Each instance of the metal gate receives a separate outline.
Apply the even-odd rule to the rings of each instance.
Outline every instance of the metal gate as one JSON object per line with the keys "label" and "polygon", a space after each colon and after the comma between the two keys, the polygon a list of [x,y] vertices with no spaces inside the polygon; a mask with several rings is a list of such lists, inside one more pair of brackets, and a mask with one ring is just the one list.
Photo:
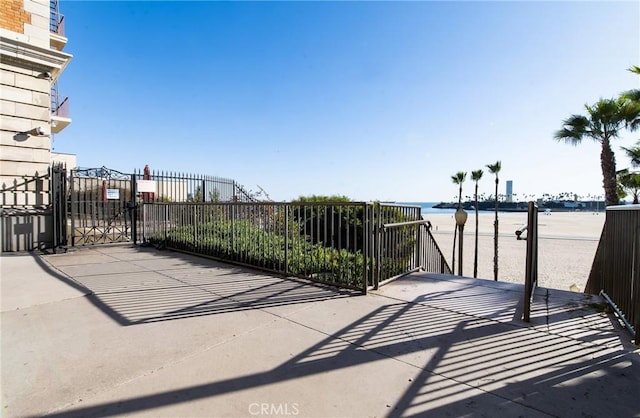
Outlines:
{"label": "metal gate", "polygon": [[103,167],[101,168],[79,169],[72,170],[69,182],[69,192],[68,209],[70,228],[70,240],[72,246],[114,243],[130,241],[136,242],[136,224],[137,220],[136,203],[136,187],[135,176]]}
{"label": "metal gate", "polygon": [[68,230],[67,205],[67,172],[66,167],[62,164],[54,164],[51,168],[50,184],[53,228],[53,244],[52,246],[54,253],[60,248],[65,248],[68,244]]}

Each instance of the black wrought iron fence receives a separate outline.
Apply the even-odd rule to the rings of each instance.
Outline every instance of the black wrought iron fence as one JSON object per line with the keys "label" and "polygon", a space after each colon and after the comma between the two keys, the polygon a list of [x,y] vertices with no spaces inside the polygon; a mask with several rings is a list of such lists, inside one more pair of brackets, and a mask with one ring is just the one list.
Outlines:
{"label": "black wrought iron fence", "polygon": [[22,211],[24,212],[35,211],[46,208],[49,202],[49,191],[46,186],[49,182],[51,173],[49,168],[46,173],[41,174],[36,172],[33,176],[24,176],[20,178],[15,178],[11,181],[2,183],[0,189],[0,203],[3,213],[7,213]]}
{"label": "black wrought iron fence", "polygon": [[203,255],[288,275],[301,277],[328,284],[365,291],[370,287],[376,287],[392,279],[419,269],[450,274],[450,270],[429,230],[429,223],[421,219],[419,207],[383,205],[361,202],[311,202],[279,203],[269,202],[169,203],[157,202],[143,204],[143,239],[154,245]]}
{"label": "black wrought iron fence", "polygon": [[72,246],[79,245],[92,245],[98,243],[110,243],[130,241],[135,241],[136,234],[135,213],[132,209],[136,194],[134,181],[131,175],[107,168],[80,168],[72,170],[69,180],[69,198],[67,211],[70,225],[70,241]]}
{"label": "black wrought iron fence", "polygon": [[303,203],[228,203],[165,203],[145,204],[143,214],[143,237],[152,244],[208,256],[284,274],[302,277],[329,284],[366,291],[367,263],[370,252],[368,233],[370,224],[366,202],[325,204]]}
{"label": "black wrought iron fence", "polygon": [[440,248],[431,232],[432,227],[430,222],[427,221],[426,223],[421,225],[419,231],[420,263],[423,270],[427,272],[446,274],[453,274],[452,267],[449,266]]}
{"label": "black wrought iron fence", "polygon": [[67,196],[68,192],[67,173],[66,167],[62,164],[54,164],[50,169],[51,173],[50,182],[51,200],[53,224],[53,251],[56,252],[58,248],[65,248],[68,244],[68,238],[69,226],[67,220]]}
{"label": "black wrought iron fence", "polygon": [[430,231],[431,223],[425,220],[409,221],[383,224],[376,243],[375,256],[377,269],[373,286],[377,288],[409,273],[421,270],[437,273],[451,274],[451,270]]}
{"label": "black wrought iron fence", "polygon": [[590,293],[600,293],[613,308],[632,334],[636,344],[640,346],[640,205],[627,205],[607,207],[605,224],[585,292]]}
{"label": "black wrought iron fence", "polygon": [[46,173],[35,173],[31,176],[24,176],[0,183],[0,230],[2,234],[0,241],[0,251],[5,252],[32,250],[38,248],[46,248],[51,246],[51,235],[48,229],[51,217],[51,212],[49,190],[49,185],[51,174],[50,168]]}
{"label": "black wrought iron fence", "polygon": [[165,171],[153,171],[146,167],[145,169],[136,171],[134,175],[137,181],[149,181],[151,189],[142,191],[140,196],[144,202],[178,202],[201,203],[236,202],[256,202],[257,200],[252,194],[232,179],[214,176],[180,173]]}

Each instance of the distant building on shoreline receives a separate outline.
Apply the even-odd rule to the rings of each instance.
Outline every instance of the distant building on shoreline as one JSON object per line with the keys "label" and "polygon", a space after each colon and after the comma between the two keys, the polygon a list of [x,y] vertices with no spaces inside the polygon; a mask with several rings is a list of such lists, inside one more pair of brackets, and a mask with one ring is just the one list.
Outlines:
{"label": "distant building on shoreline", "polygon": [[506,183],[506,201],[508,202],[512,202],[513,200],[513,181],[511,180],[507,180]]}

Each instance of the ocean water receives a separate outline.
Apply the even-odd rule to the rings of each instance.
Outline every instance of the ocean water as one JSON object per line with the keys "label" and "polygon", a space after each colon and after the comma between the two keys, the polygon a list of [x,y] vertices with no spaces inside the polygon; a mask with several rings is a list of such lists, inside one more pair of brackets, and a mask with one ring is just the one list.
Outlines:
{"label": "ocean water", "polygon": [[441,202],[397,202],[400,204],[404,204],[420,206],[422,214],[436,213],[445,214],[451,214],[455,213],[455,209],[441,209],[433,208],[433,206]]}
{"label": "ocean water", "polygon": [[[454,214],[456,211],[456,209],[444,209],[432,208],[436,205],[441,202],[395,202],[401,204],[413,205],[421,207],[421,214]],[[509,211],[497,211],[500,213],[514,213]],[[479,211],[482,213],[493,212],[493,210],[489,211]],[[473,210],[467,210],[468,213],[473,212]]]}

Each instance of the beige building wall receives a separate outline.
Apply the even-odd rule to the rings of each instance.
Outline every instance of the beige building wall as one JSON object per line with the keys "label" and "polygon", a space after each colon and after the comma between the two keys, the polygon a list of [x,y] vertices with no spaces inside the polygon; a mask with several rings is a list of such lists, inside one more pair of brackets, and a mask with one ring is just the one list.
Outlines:
{"label": "beige building wall", "polygon": [[172,180],[165,179],[156,181],[156,188],[155,199],[159,201],[178,202],[183,202],[187,201],[188,195],[188,186],[186,181],[180,180]]}
{"label": "beige building wall", "polygon": [[51,163],[54,164],[60,163],[66,166],[67,170],[69,171],[72,169],[77,168],[77,158],[76,154],[59,153],[51,152]]}
{"label": "beige building wall", "polygon": [[[0,0],[0,178],[2,214],[2,249],[30,249],[41,246],[40,242],[48,234],[46,215],[49,202],[49,182],[44,180],[52,161],[51,144],[51,86],[57,79],[71,59],[71,55],[52,48],[52,35],[50,31],[50,2],[46,0]],[[12,244],[7,240],[16,240]]]}

